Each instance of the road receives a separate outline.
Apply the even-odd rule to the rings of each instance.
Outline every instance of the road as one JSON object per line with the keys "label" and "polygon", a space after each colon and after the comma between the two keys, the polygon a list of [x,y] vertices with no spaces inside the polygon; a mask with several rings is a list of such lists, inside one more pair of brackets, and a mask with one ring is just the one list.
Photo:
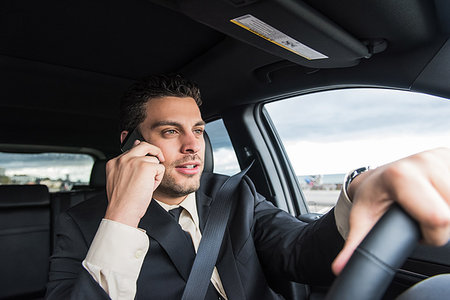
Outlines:
{"label": "road", "polygon": [[340,194],[340,190],[333,190],[329,191],[323,190],[302,190],[306,198],[308,206],[311,212],[325,213],[334,206]]}

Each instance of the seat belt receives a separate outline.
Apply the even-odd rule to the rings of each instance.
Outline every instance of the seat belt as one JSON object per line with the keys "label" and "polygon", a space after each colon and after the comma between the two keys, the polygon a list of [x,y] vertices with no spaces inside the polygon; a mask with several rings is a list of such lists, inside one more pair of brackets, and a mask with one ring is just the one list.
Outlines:
{"label": "seat belt", "polygon": [[253,164],[253,160],[248,167],[240,172],[228,178],[220,188],[216,194],[215,200],[210,210],[209,215],[198,249],[186,286],[183,293],[182,300],[197,300],[204,299],[206,294],[207,290],[223,239],[224,234],[231,210],[233,196],[237,188],[243,177]]}

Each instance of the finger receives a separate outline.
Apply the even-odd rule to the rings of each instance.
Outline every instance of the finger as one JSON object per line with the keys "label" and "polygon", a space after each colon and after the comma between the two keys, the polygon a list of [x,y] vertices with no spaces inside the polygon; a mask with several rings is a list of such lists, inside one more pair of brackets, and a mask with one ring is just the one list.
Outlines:
{"label": "finger", "polygon": [[423,234],[424,238],[424,243],[436,246],[442,246],[446,244],[450,241],[450,225],[449,227],[447,223],[446,225],[438,226],[421,226],[421,230]]}
{"label": "finger", "polygon": [[106,164],[106,189],[108,202],[111,196],[112,188],[114,184],[115,168],[117,162],[117,158],[116,158],[109,160]]}
{"label": "finger", "polygon": [[371,213],[367,213],[367,211],[364,207],[355,205],[352,210],[350,217],[350,230],[346,241],[344,247],[338,255],[332,264],[332,270],[335,275],[339,275],[340,273],[347,263],[355,250],[365,237],[377,221],[375,217]]}
{"label": "finger", "polygon": [[350,258],[353,254],[358,244],[356,244],[352,242],[346,242],[345,246],[340,252],[333,262],[331,268],[332,266],[332,272],[337,276],[341,273],[345,266],[348,262]]}
{"label": "finger", "polygon": [[444,157],[448,163],[448,165],[442,164],[442,160],[434,162],[433,168],[435,176],[429,175],[431,184],[435,187],[438,192],[447,204],[450,205],[450,155]]}
{"label": "finger", "polygon": [[332,265],[333,272],[337,275],[340,273],[345,266],[356,249],[376,223],[388,209],[391,203],[392,202],[386,201],[375,204],[371,201],[361,201],[370,199],[368,195],[357,195],[360,199],[355,198],[349,219],[350,230],[343,248],[336,258]]}
{"label": "finger", "polygon": [[403,175],[396,176],[395,183],[397,187],[395,196],[397,201],[411,217],[418,221],[422,232],[424,242],[431,245],[440,246],[448,242],[450,230],[450,212],[449,199],[446,199],[448,191],[443,181],[435,178],[430,179],[425,176],[421,176],[412,176],[406,185],[406,180],[402,180]]}
{"label": "finger", "polygon": [[421,185],[422,189],[425,193],[423,194],[425,198],[417,199],[416,201],[416,205],[412,206],[412,204],[403,204],[403,199],[397,200],[404,205],[406,211],[414,218],[419,221],[423,237],[423,241],[427,244],[438,246],[441,246],[447,243],[450,237],[450,208],[447,202],[443,199],[441,195],[432,185],[426,182]]}
{"label": "finger", "polygon": [[449,182],[450,178],[450,149],[444,148],[440,148],[430,151],[420,153],[412,157],[417,160],[419,164],[423,165],[426,171],[424,172],[433,186],[441,196],[446,203],[450,205],[450,186]]}
{"label": "finger", "polygon": [[159,164],[160,164],[160,160],[157,157],[153,156],[145,156],[145,160],[150,163]]}
{"label": "finger", "polygon": [[419,220],[424,242],[431,245],[441,246],[447,243],[450,237],[450,208],[447,202],[442,197],[440,193],[430,184],[425,183],[423,188],[427,193],[426,199],[418,199],[418,204],[412,207],[404,207],[416,220]]}
{"label": "finger", "polygon": [[[133,144],[131,148],[125,151],[121,150],[124,152],[120,155],[124,155],[124,154],[129,152],[131,149],[135,147],[139,144],[140,144],[141,141],[139,140],[134,140]],[[121,149],[123,149],[122,147],[121,145]]]}
{"label": "finger", "polygon": [[143,141],[142,141],[134,147],[129,151],[129,154],[135,156],[144,156],[148,155],[152,156],[157,157],[160,162],[164,162],[165,161],[164,156],[160,148],[156,146]]}
{"label": "finger", "polygon": [[158,164],[156,167],[155,181],[154,184],[153,191],[157,189],[157,188],[160,184],[163,178],[165,170],[165,168],[162,164]]}

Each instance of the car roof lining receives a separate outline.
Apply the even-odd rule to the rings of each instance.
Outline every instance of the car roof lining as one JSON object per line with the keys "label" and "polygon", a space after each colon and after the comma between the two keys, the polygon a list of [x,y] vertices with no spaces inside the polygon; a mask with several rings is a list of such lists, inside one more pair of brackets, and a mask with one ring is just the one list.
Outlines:
{"label": "car roof lining", "polygon": [[444,97],[448,97],[448,90],[450,74],[450,67],[448,63],[450,60],[450,40],[449,38],[439,51],[427,65],[416,79],[413,84],[411,88],[414,90],[433,93],[433,94]]}
{"label": "car roof lining", "polygon": [[[180,1],[180,10],[196,20],[232,37],[261,49],[282,59],[286,59],[305,66],[333,67],[351,66],[357,64],[359,59],[369,55],[367,47],[327,18],[307,5],[300,1],[287,0],[269,1],[258,1],[244,6],[236,7],[224,0],[212,0],[205,2],[200,0]],[[291,43],[301,43],[327,56],[327,58],[316,59],[312,58],[307,59],[308,54],[300,52],[294,53],[284,46],[283,41],[288,45],[287,37],[291,37]],[[251,20],[243,25],[247,30],[231,22],[237,18],[244,16]],[[278,39],[269,41],[274,36],[273,29],[267,26],[273,27],[287,36]],[[256,19],[260,23],[254,24]],[[262,23],[267,24],[264,29]],[[251,31],[256,30],[258,35]],[[203,13],[206,8],[208,13]],[[301,49],[299,46],[294,49]]]}
{"label": "car roof lining", "polygon": [[[0,33],[4,41],[0,52],[5,55],[106,74],[113,76],[135,79],[152,73],[165,72],[178,69],[222,39],[223,35],[202,25],[179,13],[153,4],[148,1],[131,0],[126,2],[120,1],[77,1],[63,2],[54,0],[43,1],[12,1],[10,5],[3,13],[5,26],[0,27]],[[188,35],[184,32],[195,32],[195,35]],[[169,20],[177,20],[172,25]],[[174,47],[166,47],[172,43]]]}
{"label": "car roof lining", "polygon": [[[3,82],[0,124],[7,129],[0,133],[0,139],[6,143],[31,143],[96,148],[108,154],[118,153],[118,134],[117,121],[119,100],[124,90],[133,80],[152,73],[179,72],[196,81],[201,87],[204,104],[201,108],[204,118],[208,119],[234,107],[331,86],[381,86],[432,92],[449,97],[450,89],[444,82],[438,59],[445,53],[441,53],[433,62],[433,58],[448,38],[449,26],[442,11],[448,4],[443,0],[427,1],[416,0],[404,1],[377,0],[361,2],[356,0],[305,0],[302,4],[332,23],[355,40],[382,39],[387,41],[387,49],[367,59],[350,56],[348,64],[352,67],[336,68],[299,63],[282,54],[278,46],[270,45],[271,49],[264,48],[266,41],[229,22],[231,12],[252,12],[253,7],[267,17],[274,7],[280,12],[291,0],[243,1],[244,6],[236,6],[224,0],[211,0],[211,4],[218,3],[227,7],[223,12],[197,6],[202,2],[197,0],[169,1],[153,1],[131,0],[126,2],[113,0],[59,2],[55,0],[33,1],[1,1],[0,36],[0,78]],[[281,24],[279,29],[297,37],[302,27],[286,28]],[[211,24],[214,16],[201,16],[214,11],[221,24]],[[323,35],[321,43],[336,43],[329,36]],[[291,16],[294,24],[315,23],[309,20],[296,20]],[[315,29],[307,34],[306,38],[314,38]],[[439,86],[432,86],[436,79],[440,80]],[[268,18],[267,23],[279,22]],[[399,22],[409,26],[397,26]]]}

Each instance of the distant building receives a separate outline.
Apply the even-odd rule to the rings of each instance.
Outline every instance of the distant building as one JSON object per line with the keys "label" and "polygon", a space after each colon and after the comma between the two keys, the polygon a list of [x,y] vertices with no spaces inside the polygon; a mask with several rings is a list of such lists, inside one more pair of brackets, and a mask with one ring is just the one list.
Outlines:
{"label": "distant building", "polygon": [[6,169],[4,168],[0,168],[0,176],[5,176],[5,173]]}
{"label": "distant building", "polygon": [[33,184],[35,183],[37,178],[33,176],[25,175],[15,175],[11,177],[13,183],[18,184]]}
{"label": "distant building", "polygon": [[345,174],[321,174],[319,175],[305,175],[297,176],[300,186],[304,190],[340,190],[342,186],[344,180]]}

